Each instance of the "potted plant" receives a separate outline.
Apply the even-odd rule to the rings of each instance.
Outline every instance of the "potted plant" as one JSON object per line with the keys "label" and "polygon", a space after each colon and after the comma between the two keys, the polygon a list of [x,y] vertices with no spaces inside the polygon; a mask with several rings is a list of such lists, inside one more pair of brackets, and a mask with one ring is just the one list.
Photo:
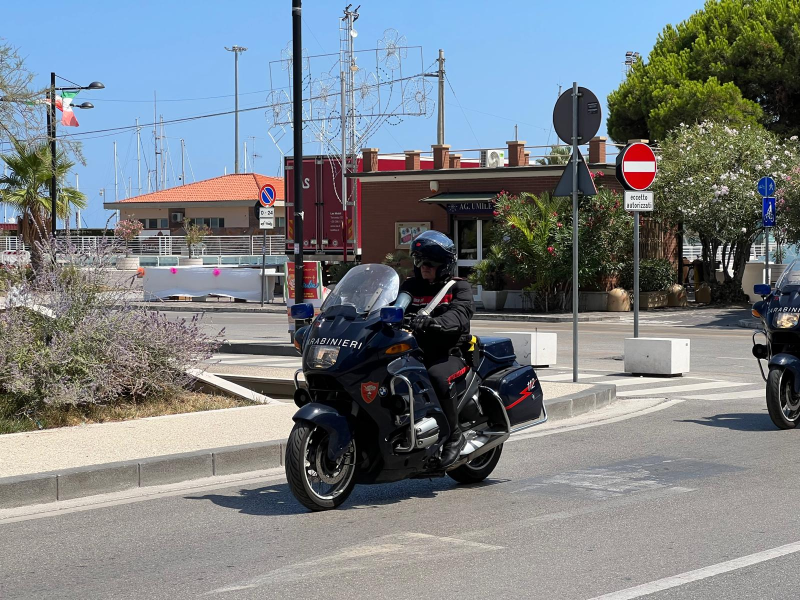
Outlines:
{"label": "potted plant", "polygon": [[[666,259],[645,259],[640,262],[639,287],[639,309],[644,310],[668,306],[668,295],[667,290],[674,281],[675,271],[670,261]],[[633,290],[633,263],[627,263],[621,274],[622,283],[626,289]]]}
{"label": "potted plant", "polygon": [[476,263],[472,272],[468,277],[468,281],[474,285],[482,286],[481,299],[486,310],[493,311],[502,310],[505,305],[508,293],[505,289],[505,279],[504,275],[505,265],[504,249],[499,243],[491,246],[484,259]]}
{"label": "potted plant", "polygon": [[143,229],[143,225],[140,221],[132,219],[125,219],[118,222],[114,230],[115,237],[122,239],[125,243],[125,258],[119,257],[116,262],[116,268],[120,270],[136,270],[139,266],[139,256],[131,257],[129,243],[137,238]]}
{"label": "potted plant", "polygon": [[184,265],[203,265],[202,256],[198,255],[202,243],[206,236],[210,235],[211,231],[209,227],[205,225],[198,225],[190,219],[185,219],[183,222],[185,233],[185,239],[189,252],[189,258],[180,258],[180,263]]}

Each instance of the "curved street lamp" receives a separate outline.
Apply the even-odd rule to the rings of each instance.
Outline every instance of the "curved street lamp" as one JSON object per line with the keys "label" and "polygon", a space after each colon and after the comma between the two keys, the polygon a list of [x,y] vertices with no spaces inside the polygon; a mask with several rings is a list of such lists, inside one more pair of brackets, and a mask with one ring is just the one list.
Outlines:
{"label": "curved street lamp", "polygon": [[[47,112],[47,122],[48,136],[50,140],[51,160],[51,166],[52,172],[50,185],[51,207],[51,231],[54,236],[57,228],[57,192],[56,169],[56,105],[55,101],[56,91],[66,91],[97,90],[105,88],[104,84],[98,81],[93,81],[87,86],[79,86],[75,84],[70,87],[56,87],[56,74],[51,71],[50,94],[50,100]],[[91,102],[84,102],[79,105],[74,105],[74,108],[89,109],[95,108]]]}

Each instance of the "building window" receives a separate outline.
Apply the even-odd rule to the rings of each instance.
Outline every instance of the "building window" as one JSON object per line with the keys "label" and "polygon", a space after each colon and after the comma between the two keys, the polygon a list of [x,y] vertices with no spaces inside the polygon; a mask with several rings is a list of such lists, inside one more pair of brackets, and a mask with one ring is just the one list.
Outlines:
{"label": "building window", "polygon": [[142,225],[144,229],[147,229],[147,220],[145,219],[138,219],[138,220]]}
{"label": "building window", "polygon": [[158,219],[148,219],[148,228],[151,229],[158,229]]}
{"label": "building window", "polygon": [[168,229],[169,227],[169,223],[168,219],[164,218],[162,218],[158,221],[160,221],[160,228],[163,229]]}
{"label": "building window", "polygon": [[210,227],[215,228],[223,228],[225,227],[224,222],[224,218],[211,218],[210,221]]}
{"label": "building window", "polygon": [[276,228],[284,228],[285,226],[285,217],[276,217],[275,222]]}

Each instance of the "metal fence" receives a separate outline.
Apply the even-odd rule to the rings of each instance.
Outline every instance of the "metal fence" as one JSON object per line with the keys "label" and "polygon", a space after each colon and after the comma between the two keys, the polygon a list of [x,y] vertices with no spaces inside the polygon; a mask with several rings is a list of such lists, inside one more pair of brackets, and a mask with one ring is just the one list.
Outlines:
{"label": "metal fence", "polygon": [[[261,255],[265,237],[261,236],[208,236],[195,248],[196,254],[204,256],[246,256]],[[156,236],[140,237],[127,244],[127,249],[133,256],[188,256],[190,252],[184,236]],[[78,251],[90,251],[100,247],[109,248],[116,252],[122,253],[126,251],[126,245],[123,240],[113,237],[71,235],[67,237],[59,237],[57,243],[65,246],[69,244]],[[285,254],[285,237],[280,235],[268,235],[266,239],[266,254],[272,256]],[[0,251],[24,249],[21,239],[14,237],[0,237]]]}
{"label": "metal fence", "polygon": [[[684,244],[683,249],[683,255],[687,260],[692,261],[699,259],[702,260],[702,245],[690,245]],[[763,260],[766,253],[766,249],[765,244],[761,243],[752,245],[749,260],[752,261],[756,261]],[[775,253],[776,245],[773,240],[770,244],[770,252],[771,256]],[[722,259],[722,249],[720,248],[717,252],[716,260],[721,261]]]}

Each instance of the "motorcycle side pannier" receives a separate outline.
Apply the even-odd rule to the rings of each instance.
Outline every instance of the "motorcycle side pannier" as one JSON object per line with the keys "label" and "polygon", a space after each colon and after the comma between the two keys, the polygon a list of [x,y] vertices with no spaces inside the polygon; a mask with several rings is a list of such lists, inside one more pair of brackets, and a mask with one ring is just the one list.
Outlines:
{"label": "motorcycle side pannier", "polygon": [[491,388],[496,391],[502,400],[508,414],[510,424],[514,426],[537,419],[542,415],[543,393],[534,369],[530,366],[518,366],[496,372],[483,381],[483,385]]}

